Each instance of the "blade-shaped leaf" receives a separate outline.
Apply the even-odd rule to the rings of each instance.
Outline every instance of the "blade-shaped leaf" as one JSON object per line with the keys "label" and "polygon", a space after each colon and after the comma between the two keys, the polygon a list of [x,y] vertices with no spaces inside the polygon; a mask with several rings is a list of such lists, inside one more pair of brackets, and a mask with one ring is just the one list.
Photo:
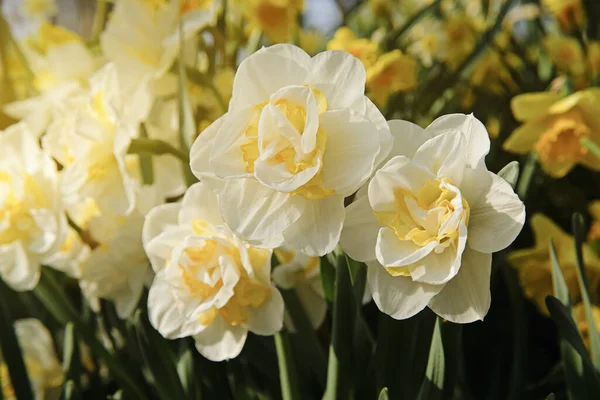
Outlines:
{"label": "blade-shaped leaf", "polygon": [[64,385],[63,392],[61,398],[64,400],[77,400],[81,399],[81,396],[76,384],[73,380],[68,380]]}
{"label": "blade-shaped leaf", "polygon": [[380,392],[378,398],[378,400],[388,400],[389,398],[388,392],[388,388],[386,387],[384,387]]}
{"label": "blade-shaped leaf", "polygon": [[74,384],[78,384],[81,372],[81,364],[78,341],[77,341],[74,324],[70,321],[65,327],[63,344],[63,369],[67,380],[71,380]]}
{"label": "blade-shaped leaf", "polygon": [[283,400],[291,400],[300,398],[298,387],[294,358],[292,348],[287,331],[282,331],[275,334],[275,342],[278,359],[280,381],[281,387],[281,392]]}
{"label": "blade-shaped leaf", "polygon": [[512,161],[499,171],[498,175],[508,182],[514,189],[516,185],[519,176],[520,168],[518,161]]}
{"label": "blade-shaped leaf", "polygon": [[432,400],[441,399],[444,386],[445,364],[444,348],[443,348],[441,332],[441,322],[438,316],[434,328],[434,332],[433,333],[425,377],[424,381],[423,381],[417,398],[420,400]]}
{"label": "blade-shaped leaf", "polygon": [[569,293],[567,285],[560,265],[558,259],[554,245],[551,238],[549,241],[550,254],[550,258],[552,267],[552,277],[554,296],[562,302],[562,304],[566,306],[571,310],[571,302]]}
{"label": "blade-shaped leaf", "polygon": [[335,276],[336,272],[334,267],[327,256],[320,257],[321,275],[322,284],[326,300],[330,303],[334,301],[335,280]]}
{"label": "blade-shaped leaf", "polygon": [[583,217],[579,214],[573,214],[572,224],[575,240],[575,245],[577,264],[577,272],[580,290],[585,310],[588,327],[591,351],[592,357],[592,361],[596,369],[600,370],[600,335],[596,327],[595,321],[593,317],[589,290],[589,286],[583,258],[583,244],[585,240],[585,235],[583,223]]}

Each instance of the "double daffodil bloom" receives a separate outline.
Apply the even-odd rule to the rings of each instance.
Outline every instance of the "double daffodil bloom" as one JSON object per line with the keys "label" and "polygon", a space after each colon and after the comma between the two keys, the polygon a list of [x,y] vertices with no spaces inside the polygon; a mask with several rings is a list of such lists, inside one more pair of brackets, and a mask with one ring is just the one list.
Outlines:
{"label": "double daffodil bloom", "polygon": [[191,167],[196,176],[219,193],[220,208],[225,222],[246,240],[259,247],[274,248],[286,244],[310,256],[320,256],[332,251],[338,242],[344,217],[344,198],[354,193],[371,175],[375,167],[386,155],[392,142],[389,129],[381,113],[364,94],[366,74],[362,63],[350,54],[340,51],[327,51],[312,57],[293,45],[276,45],[258,51],[242,62],[234,79],[233,95],[227,113],[201,133],[191,149]]}
{"label": "double daffodil bloom", "polygon": [[352,204],[348,206],[340,243],[344,251],[355,260],[366,262],[368,266],[368,284],[374,300],[380,310],[396,319],[406,319],[428,307],[442,318],[459,323],[468,323],[485,317],[490,305],[490,279],[492,254],[510,245],[522,228],[525,216],[524,206],[507,182],[487,170],[484,159],[490,148],[488,133],[482,123],[470,115],[455,114],[438,118],[425,129],[404,121],[389,121],[395,139],[391,157],[374,176],[366,188],[360,190]]}
{"label": "double daffodil bloom", "polygon": [[600,143],[600,115],[598,111],[600,107],[600,89],[594,88],[577,92],[567,97],[563,98],[557,93],[548,92],[530,93],[517,96],[511,101],[511,107],[515,118],[524,124],[515,130],[503,145],[504,149],[511,152],[522,154],[534,151],[539,155],[539,161],[543,170],[553,177],[558,178],[565,176],[576,164],[581,164],[593,170],[600,170],[600,160],[588,151],[586,147],[581,144],[582,139],[587,139],[596,143]]}
{"label": "double daffodil bloom", "polygon": [[150,322],[165,337],[171,339],[192,336],[200,353],[210,360],[219,361],[236,357],[242,349],[249,331],[261,335],[271,335],[282,329],[284,308],[282,297],[277,289],[271,282],[271,251],[255,248],[240,240],[221,220],[217,196],[202,182],[189,187],[181,203],[164,204],[155,208],[147,215],[143,233],[144,246],[156,274],[148,296],[148,309]]}
{"label": "double daffodil bloom", "polygon": [[[510,252],[507,259],[518,271],[520,280],[526,296],[531,299],[542,313],[549,315],[545,302],[546,297],[553,294],[552,277],[552,268],[549,252],[549,239],[552,239],[561,268],[573,302],[575,303],[581,299],[578,280],[574,239],[558,227],[552,220],[541,214],[531,216],[530,222],[535,241],[534,247]],[[600,260],[593,250],[586,244],[583,244],[583,257],[587,272],[590,292],[593,296],[593,301],[599,300],[597,295],[600,282]]]}

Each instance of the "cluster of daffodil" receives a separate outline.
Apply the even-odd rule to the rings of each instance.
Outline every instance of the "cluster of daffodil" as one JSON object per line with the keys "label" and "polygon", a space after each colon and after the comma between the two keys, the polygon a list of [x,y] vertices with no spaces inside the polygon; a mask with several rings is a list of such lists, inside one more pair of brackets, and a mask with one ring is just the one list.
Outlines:
{"label": "cluster of daffodil", "polygon": [[[191,340],[199,353],[211,362],[238,358],[250,334],[268,336],[300,330],[303,322],[318,330],[332,307],[323,266],[336,257],[363,268],[367,283],[355,295],[397,321],[409,319],[427,308],[445,321],[463,324],[485,319],[491,303],[492,254],[510,247],[526,222],[524,198],[535,180],[563,178],[578,165],[600,171],[600,88],[600,42],[586,37],[587,16],[581,0],[553,0],[517,7],[507,0],[375,0],[338,3],[342,24],[328,36],[299,23],[306,4],[301,0],[97,0],[89,35],[83,36],[53,22],[60,9],[53,0],[2,0],[0,24],[0,278],[13,292],[32,292],[43,302],[66,295],[56,276],[99,317],[113,306],[118,320],[113,329],[87,327],[75,313],[60,313],[66,306],[47,308],[61,322],[73,322],[91,349],[132,398],[144,398],[96,337],[102,337],[113,354],[128,346],[119,325],[140,320],[140,311],[163,338]],[[548,218],[539,213],[529,218],[535,235],[535,248],[508,252],[507,260],[517,268],[524,293],[547,315],[546,297],[552,294],[551,237],[583,331],[589,330],[581,301],[573,240]],[[38,319],[20,319],[9,336],[18,341],[35,398],[43,399],[66,380],[54,350],[52,335]],[[592,243],[600,237],[600,207],[596,202],[589,209],[595,221],[583,250],[595,316],[600,323],[600,258]],[[495,175],[511,159],[505,157],[488,168],[485,157],[503,151],[524,156],[527,165],[515,193],[515,166]],[[3,398],[18,398],[14,372],[0,356],[0,376]],[[336,365],[332,354],[326,396],[336,399]],[[512,106],[496,112],[487,100],[502,99]],[[162,398],[161,375],[148,367]],[[291,306],[285,293],[293,293],[299,305]],[[346,263],[333,263],[340,274]]]}

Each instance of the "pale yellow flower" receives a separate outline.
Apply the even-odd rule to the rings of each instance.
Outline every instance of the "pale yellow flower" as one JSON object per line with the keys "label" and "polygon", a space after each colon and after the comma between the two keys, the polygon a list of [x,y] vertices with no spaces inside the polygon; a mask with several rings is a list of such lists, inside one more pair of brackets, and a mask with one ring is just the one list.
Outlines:
{"label": "pale yellow flower", "polygon": [[587,148],[581,145],[581,139],[586,138],[600,144],[600,116],[598,112],[600,105],[600,88],[590,88],[563,98],[557,93],[550,92],[528,93],[512,98],[511,107],[515,118],[524,124],[515,130],[503,145],[504,149],[510,152],[522,154],[534,151],[539,155],[540,164],[543,170],[553,177],[557,178],[565,176],[576,164],[581,164],[593,170],[600,170],[600,160],[590,153]]}
{"label": "pale yellow flower", "polygon": [[387,101],[390,95],[395,92],[409,90],[415,87],[417,83],[416,74],[417,61],[412,57],[404,54],[399,50],[394,50],[379,57],[374,65],[367,69],[367,89],[370,96],[377,104],[384,105]]}
{"label": "pale yellow flower", "polygon": [[447,38],[446,45],[448,46],[447,51],[447,55],[445,60],[449,67],[453,69],[459,66],[462,61],[473,51],[478,37],[478,32],[475,25],[475,20],[467,14],[458,13],[450,16],[443,25],[444,33]]}
{"label": "pale yellow flower", "polygon": [[545,48],[550,58],[560,72],[567,73],[574,75],[581,75],[585,70],[585,58],[581,48],[578,42],[575,38],[563,36],[549,36],[545,38],[544,43]]}
{"label": "pale yellow flower", "polygon": [[587,56],[588,60],[588,64],[590,71],[591,76],[594,78],[600,75],[600,42],[596,41],[590,41],[588,43]]}
{"label": "pale yellow flower", "polygon": [[360,60],[366,68],[373,66],[381,53],[376,43],[366,38],[358,38],[350,28],[346,27],[340,27],[326,46],[328,50],[344,50],[351,54]]}
{"label": "pale yellow flower", "polygon": [[557,19],[563,29],[570,30],[574,28],[583,26],[586,19],[585,12],[581,0],[543,0],[543,3]]}
{"label": "pale yellow flower", "polygon": [[502,57],[507,57],[498,52],[489,50],[476,62],[469,80],[473,85],[481,89],[494,93],[501,94],[506,93],[507,89],[516,89],[516,85],[506,65],[508,60]]}
{"label": "pale yellow flower", "polygon": [[304,0],[245,0],[238,1],[243,10],[244,15],[252,27],[261,29],[269,40],[273,43],[280,43],[288,41],[298,26],[298,18],[304,7]]}
{"label": "pale yellow flower", "polygon": [[425,67],[431,67],[434,61],[441,61],[446,59],[448,52],[448,39],[446,35],[441,21],[434,19],[426,19],[411,30],[409,34],[410,44],[407,51],[419,58],[422,63]]}
{"label": "pale yellow flower", "polygon": [[326,45],[326,39],[324,35],[319,31],[315,29],[301,29],[299,32],[299,39],[298,37],[300,47],[306,51],[309,54],[313,55],[324,50]]}
{"label": "pale yellow flower", "polygon": [[[526,296],[533,301],[541,312],[548,316],[548,311],[545,304],[545,297],[553,295],[552,276],[552,266],[549,253],[549,239],[551,238],[555,247],[558,260],[573,302],[579,301],[580,297],[574,240],[572,236],[567,234],[551,220],[543,214],[534,214],[530,221],[536,243],[533,247],[511,252],[508,256],[508,261],[515,266],[519,274],[519,278]],[[598,300],[597,295],[600,284],[600,260],[595,253],[588,245],[583,244],[583,256],[587,272],[589,287],[594,301]]]}

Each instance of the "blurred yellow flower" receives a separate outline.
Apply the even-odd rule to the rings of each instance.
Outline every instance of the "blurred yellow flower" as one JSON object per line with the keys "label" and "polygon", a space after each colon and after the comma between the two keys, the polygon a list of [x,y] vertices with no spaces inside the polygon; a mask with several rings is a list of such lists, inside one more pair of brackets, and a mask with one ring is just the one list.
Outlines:
{"label": "blurred yellow flower", "polygon": [[[214,93],[203,88],[195,87],[201,90],[191,93],[198,99],[199,115],[200,115],[198,132],[201,132],[222,115],[224,114],[224,110],[221,107]],[[228,104],[232,94],[233,86],[234,72],[232,68],[228,67],[224,67],[217,70],[213,78],[217,90],[226,104]]]}
{"label": "blurred yellow flower", "polygon": [[416,78],[416,71],[417,61],[412,57],[404,54],[399,50],[394,50],[379,57],[376,63],[371,67],[367,68],[367,80],[366,84],[370,97],[380,106],[385,104],[392,93],[411,89],[415,87],[417,83]]}
{"label": "blurred yellow flower", "polygon": [[544,4],[557,19],[563,29],[570,30],[574,28],[583,26],[585,19],[585,14],[581,0],[543,0]]}
{"label": "blurred yellow flower", "polygon": [[544,39],[544,45],[550,58],[560,72],[567,73],[574,75],[579,75],[585,72],[585,59],[581,48],[577,40],[571,37],[559,36],[549,36]]}
{"label": "blurred yellow flower", "polygon": [[553,177],[558,178],[565,176],[576,164],[581,164],[593,170],[600,170],[600,160],[590,153],[587,148],[580,144],[581,139],[586,138],[600,144],[600,89],[596,88],[590,88],[563,98],[557,93],[549,92],[529,93],[520,95],[512,99],[511,106],[514,115],[517,120],[523,122],[522,126],[515,130],[504,144],[504,149],[510,152],[522,154],[534,151],[538,153],[541,166],[543,170]]}
{"label": "blurred yellow flower", "polygon": [[486,127],[488,131],[490,138],[494,139],[498,137],[500,132],[501,127],[499,119],[496,117],[489,117],[486,122]]}
{"label": "blurred yellow flower", "polygon": [[368,68],[374,65],[381,52],[380,51],[377,44],[369,39],[363,38],[358,38],[350,28],[346,27],[341,27],[336,32],[334,36],[327,45],[327,50],[344,50],[351,54],[360,60],[366,68]]}
{"label": "blurred yellow flower", "polygon": [[502,55],[496,51],[487,51],[476,63],[470,78],[472,84],[477,87],[490,92],[498,94],[506,93],[507,89],[516,89],[517,87],[506,64],[515,61],[518,57],[510,54]]}
{"label": "blurred yellow flower", "polygon": [[[530,221],[535,240],[535,247],[514,251],[508,254],[508,261],[515,266],[518,271],[521,284],[527,297],[531,299],[542,313],[549,315],[545,303],[546,296],[553,294],[552,277],[552,267],[549,254],[549,239],[552,238],[560,265],[572,299],[576,303],[580,298],[579,285],[578,281],[574,240],[572,236],[568,235],[551,220],[543,214],[534,214]],[[600,285],[600,260],[588,245],[584,243],[583,250],[583,256],[586,267],[592,301],[598,300],[598,289]]]}
{"label": "blurred yellow flower", "polygon": [[298,37],[300,47],[310,54],[313,55],[324,50],[326,45],[326,39],[324,35],[319,31],[315,29],[301,29],[299,33],[299,39]]}
{"label": "blurred yellow flower", "polygon": [[[576,322],[579,330],[582,336],[583,341],[588,350],[590,347],[589,326],[585,309],[585,305],[582,303],[578,303],[574,308]],[[600,308],[596,305],[592,304],[591,306],[592,316],[596,330],[600,332]]]}
{"label": "blurred yellow flower", "polygon": [[419,58],[422,63],[425,67],[431,67],[434,61],[444,61],[448,53],[447,43],[448,39],[444,32],[442,24],[439,20],[433,19],[425,19],[422,23],[418,24],[410,31],[409,36],[411,43],[407,49],[409,53],[414,55]]}
{"label": "blurred yellow flower", "polygon": [[39,31],[35,34],[30,36],[25,40],[28,46],[42,54],[46,54],[51,47],[74,42],[83,43],[82,38],[74,32],[60,26],[45,22],[40,25]]}
{"label": "blurred yellow flower", "polygon": [[588,41],[587,55],[588,61],[588,65],[592,79],[600,75],[600,42],[596,41]]}
{"label": "blurred yellow flower", "polygon": [[288,41],[298,26],[298,16],[303,11],[304,5],[304,0],[246,0],[237,2],[244,8],[244,14],[251,25],[262,30],[268,39],[273,43],[280,43]]}
{"label": "blurred yellow flower", "polygon": [[455,69],[472,51],[475,46],[477,39],[477,31],[475,21],[470,15],[461,13],[452,15],[447,19],[443,27],[447,39],[446,44],[448,46],[447,51],[446,62],[450,68]]}

